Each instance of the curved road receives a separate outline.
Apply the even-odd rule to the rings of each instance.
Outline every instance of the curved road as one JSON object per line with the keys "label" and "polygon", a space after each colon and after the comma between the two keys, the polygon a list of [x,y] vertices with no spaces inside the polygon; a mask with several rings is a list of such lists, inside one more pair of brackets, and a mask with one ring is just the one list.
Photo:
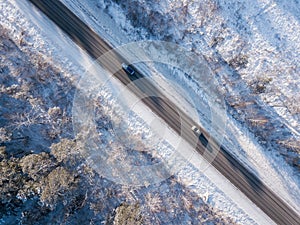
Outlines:
{"label": "curved road", "polygon": [[[253,202],[267,214],[272,220],[278,224],[296,225],[300,225],[300,218],[298,213],[288,205],[278,196],[259,180],[254,174],[250,172],[225,149],[221,146],[220,150],[215,143],[209,139],[210,135],[201,128],[201,133],[199,140],[190,128],[196,124],[183,111],[178,108],[170,101],[165,98],[161,99],[159,98],[149,97],[143,98],[143,102],[154,112],[162,118],[172,128],[187,141],[192,144],[198,142],[196,150],[209,160],[213,156],[207,153],[203,154],[208,140],[210,140],[209,145],[213,151],[219,151],[212,163],[212,165],[249,198]],[[60,1],[54,0],[29,0],[46,15],[69,36],[76,43],[89,54],[96,59],[111,49],[111,46],[102,39],[65,6]],[[145,81],[137,86],[132,85],[131,91],[141,98],[146,95],[154,95],[165,96],[150,82]],[[113,68],[121,68],[121,64],[127,60],[121,56],[116,54],[107,60],[101,65],[109,71]],[[143,77],[143,75],[136,70],[135,77],[129,76],[122,70],[114,74],[123,84],[127,85],[133,80]]]}

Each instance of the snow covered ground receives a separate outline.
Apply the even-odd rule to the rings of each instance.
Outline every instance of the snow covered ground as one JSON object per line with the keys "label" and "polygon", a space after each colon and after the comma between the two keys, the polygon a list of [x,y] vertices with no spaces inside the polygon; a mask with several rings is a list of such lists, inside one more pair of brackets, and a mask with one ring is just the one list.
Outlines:
{"label": "snow covered ground", "polygon": [[[224,138],[224,145],[277,193],[281,195],[288,203],[299,210],[300,203],[299,156],[299,85],[299,49],[300,45],[298,36],[299,24],[298,2],[257,1],[254,3],[246,1],[195,1],[191,4],[187,1],[162,1],[149,3],[142,1],[124,2],[119,5],[106,1],[90,1],[83,3],[75,0],[71,1],[63,1],[95,30],[116,46],[127,43],[131,41],[153,39],[171,40],[190,50],[204,56],[209,65],[216,74],[220,85],[220,89],[224,91],[224,97],[228,105],[227,132]],[[193,98],[199,97],[190,93],[190,87],[199,94],[199,88],[194,81],[179,73],[166,73],[166,69],[160,69],[164,77],[181,84]],[[115,21],[119,26],[112,26]],[[106,13],[112,17],[107,17]]]}
{"label": "snow covered ground", "polygon": [[[183,183],[187,184],[192,187],[190,190],[197,191],[198,195],[207,200],[207,203],[233,218],[237,222],[245,224],[253,224],[254,220],[266,223],[272,223],[266,218],[264,218],[264,214],[258,209],[241,196],[236,194],[237,190],[230,188],[231,184],[227,182],[214,171],[211,172],[211,179],[217,180],[222,182],[218,184],[221,188],[216,186],[205,176],[197,171],[191,165],[181,172],[178,179],[184,181]],[[32,31],[35,31],[34,36],[38,36],[42,35],[44,43],[47,39],[51,39],[48,41],[59,48],[53,48],[54,53],[52,54],[54,62],[61,59],[59,53],[59,52],[63,46],[67,46],[70,51],[63,53],[73,55],[73,59],[76,63],[83,62],[82,66],[86,67],[91,63],[85,55],[80,53],[80,49],[72,45],[67,45],[68,39],[62,34],[59,36],[54,35],[56,28],[40,18],[36,20],[40,14],[34,11],[31,11],[26,3],[22,4],[14,2],[15,6],[22,8],[22,11],[26,9],[30,11],[28,14],[37,27],[35,29],[31,28]],[[113,101],[112,97],[103,98],[103,96],[107,96],[104,92],[98,97],[102,96],[103,110],[109,115],[111,112]],[[19,11],[14,12],[14,8],[9,8],[9,5],[5,5],[6,11],[13,15],[11,18],[19,18],[19,21],[27,22],[26,18],[23,18]],[[141,132],[144,137],[147,137],[147,127],[139,125],[135,123],[132,129],[136,131]],[[12,24],[11,21],[4,21],[11,30],[15,30],[15,26],[19,26],[19,24]],[[68,70],[75,71],[82,71],[82,68],[73,68],[73,66],[77,64],[67,63],[69,65]],[[111,143],[111,137],[106,133],[105,138],[105,144]],[[46,27],[49,32],[49,36],[43,33],[40,29]],[[44,51],[44,48],[50,50],[52,46],[43,45],[41,51]],[[229,191],[229,199],[220,188]],[[21,37],[17,34],[14,34],[17,40]],[[231,198],[240,203],[237,206]],[[246,209],[247,214],[240,209],[242,208]],[[155,147],[152,142],[151,146],[148,142],[149,147]],[[37,44],[35,48],[40,49]],[[32,26],[30,23],[25,26]],[[247,213],[253,216],[248,217]],[[114,148],[118,148],[117,143]],[[141,106],[136,108],[140,110]],[[74,59],[75,55],[79,56]],[[80,60],[84,57],[84,61]],[[58,61],[56,65],[60,65]],[[170,131],[170,132],[174,135],[174,132]],[[36,30],[40,30],[37,33]],[[135,120],[133,116],[132,120]]]}
{"label": "snow covered ground", "polygon": [[[13,0],[12,4],[30,12],[25,14],[30,18],[30,22],[16,10],[12,8],[10,3],[4,4],[6,12],[11,12],[2,16],[1,23],[12,30],[12,35],[19,39],[21,35],[22,30],[15,27],[27,27],[31,37],[40,38],[33,41],[35,49],[52,58],[62,70],[68,70],[72,71],[76,74],[83,74],[86,67],[91,64],[90,58],[67,39],[61,32],[59,36],[53,35],[57,32],[57,28],[42,18],[40,14],[31,10],[27,3],[22,3]],[[275,158],[270,154],[266,154],[263,147],[256,141],[252,134],[246,131],[239,123],[234,120],[230,120],[228,125],[229,129],[227,139],[231,136],[237,138],[224,143],[228,146],[234,146],[235,152],[240,158],[256,170],[257,174],[265,179],[266,182],[272,184],[277,190],[281,187],[281,192],[290,203],[299,206],[299,201],[298,197],[299,189],[299,183],[297,174],[293,175],[293,170],[286,166],[281,158]],[[244,212],[240,209],[240,205],[231,201],[241,201],[241,196],[232,193],[232,189],[223,190],[225,181],[221,182],[216,186],[212,183],[204,176],[200,174],[190,165],[177,176],[184,182],[182,183],[190,185],[192,189],[198,190],[200,195],[209,195],[208,203],[227,214],[230,214],[235,221],[244,224],[251,224],[255,221],[264,224],[271,221],[263,221],[263,214],[257,213],[256,209],[251,210],[241,203],[242,208],[246,211]],[[79,1],[68,2],[70,7],[74,10],[100,33],[115,46],[129,42],[117,27],[108,15],[102,14],[99,18],[99,8],[94,7],[97,2],[93,1],[89,4],[82,5]],[[110,7],[105,11],[112,14],[117,21],[122,27],[132,31],[134,30],[125,19],[124,15],[114,7]],[[142,37],[135,33],[146,35],[148,32],[137,29],[133,32],[129,32],[128,37],[133,34],[131,41]],[[191,81],[186,78],[186,85],[189,86]],[[219,68],[218,71],[227,71],[226,68]],[[78,82],[79,76],[71,78]],[[222,185],[223,192],[217,186]],[[227,198],[223,193],[227,191]],[[236,145],[236,140],[239,142],[239,146]],[[284,185],[288,186],[290,193]],[[15,18],[20,19],[15,23]],[[241,155],[242,148],[245,152]],[[263,171],[268,171],[268,176]],[[47,33],[43,28],[47,27]],[[210,51],[208,47],[204,50]],[[136,124],[133,129],[137,129]],[[65,52],[63,49],[69,49]],[[289,178],[283,177],[288,175]],[[245,212],[251,217],[249,218]],[[112,105],[112,102],[107,103]]]}
{"label": "snow covered ground", "polygon": [[[26,2],[14,1],[10,2],[1,2],[1,26],[6,29],[11,40],[4,40],[3,49],[11,49],[2,59],[3,63],[7,63],[8,70],[0,70],[3,75],[1,82],[1,97],[6,104],[13,104],[16,97],[15,107],[0,108],[9,113],[1,126],[1,145],[7,146],[5,154],[1,151],[1,157],[5,156],[2,169],[6,169],[6,160],[10,163],[18,163],[18,159],[6,159],[6,154],[18,155],[21,159],[21,167],[29,176],[33,175],[35,181],[41,182],[28,185],[24,176],[20,179],[25,179],[24,183],[25,192],[16,186],[17,196],[8,196],[5,191],[2,201],[16,201],[15,197],[22,202],[21,206],[14,208],[15,204],[10,205],[17,215],[1,214],[1,223],[14,223],[18,220],[23,221],[32,221],[30,212],[27,207],[31,204],[32,196],[41,194],[40,211],[47,210],[47,206],[52,207],[53,212],[63,213],[63,211],[52,202],[51,197],[55,198],[55,191],[47,194],[48,187],[44,185],[43,176],[36,176],[34,170],[36,163],[30,161],[30,158],[38,157],[42,167],[50,173],[45,180],[50,186],[54,179],[58,176],[69,178],[58,185],[58,188],[69,186],[72,190],[72,175],[63,168],[64,162],[55,170],[50,169],[58,162],[48,160],[49,148],[51,144],[51,153],[58,161],[65,160],[71,155],[67,150],[76,151],[65,146],[72,146],[71,142],[65,139],[55,144],[62,138],[72,138],[73,134],[69,126],[65,127],[65,123],[70,124],[70,104],[74,89],[81,75],[85,74],[85,68],[91,66],[92,60],[75,45],[50,22],[39,12],[35,10]],[[253,224],[255,217],[259,221],[265,221],[264,214],[255,207],[247,212],[254,215],[252,219],[216,186],[194,168],[189,166],[181,176],[176,177],[177,181],[167,180],[162,182],[162,186],[152,186],[135,190],[133,195],[124,188],[123,194],[118,193],[118,186],[114,192],[124,196],[124,190],[128,198],[132,198],[136,201],[146,201],[142,207],[145,213],[144,217],[151,221],[161,218],[163,219],[174,218],[182,215],[186,221],[227,222],[233,220],[245,224]],[[96,196],[85,193],[84,202],[91,205],[97,211],[97,207],[90,201],[103,201],[103,195],[109,198],[105,200],[108,209],[114,207],[121,199],[111,199],[107,188],[111,188],[107,180],[91,181],[91,177],[86,178],[94,184],[90,187],[85,187],[77,192],[84,192],[88,190],[97,191]],[[100,135],[110,126],[106,123],[110,120],[111,106],[115,107],[112,98],[101,92],[98,100],[101,104],[101,110],[109,114],[101,113],[97,114],[99,125],[104,125],[101,129]],[[146,147],[151,148],[156,147],[152,143],[142,142],[143,136],[147,138],[147,125],[132,123],[132,129],[142,132],[132,142],[141,141],[140,146],[144,152]],[[122,146],[118,141],[110,138],[107,132],[103,140],[104,147],[111,147],[115,150]],[[173,213],[181,204],[176,196],[183,200],[185,206],[179,209],[181,213]],[[185,179],[189,179],[189,187],[178,187],[176,183],[181,182],[186,185]],[[107,210],[102,210],[97,217],[103,218],[107,214]],[[197,211],[199,204],[207,208],[202,213]],[[69,207],[71,199],[63,198],[64,204]],[[186,194],[195,192],[197,197],[192,199]],[[89,217],[89,212],[81,212],[84,218]],[[157,187],[160,191],[152,197],[150,192],[157,192]],[[25,112],[21,112],[22,104],[26,106]],[[37,219],[44,218],[41,214],[36,214]],[[81,168],[75,174],[82,175]],[[158,213],[158,216],[150,217],[154,212]],[[172,206],[171,211],[167,210],[168,205]],[[60,216],[56,216],[56,220],[61,220]],[[240,204],[247,204],[247,199]],[[166,210],[166,217],[161,210]],[[65,147],[58,147],[58,151],[54,150],[60,145]],[[77,219],[68,215],[69,219]],[[33,163],[31,169],[28,163]],[[25,134],[27,140],[22,139]],[[152,213],[147,212],[150,207]],[[40,127],[37,131],[34,127]],[[208,190],[214,190],[211,194]],[[226,187],[225,182],[221,185]],[[36,188],[31,190],[32,185]],[[141,110],[142,106],[136,108]],[[211,172],[216,176],[215,171]],[[13,173],[18,171],[8,171]],[[68,179],[71,183],[67,184]],[[168,201],[172,201],[171,205]]]}

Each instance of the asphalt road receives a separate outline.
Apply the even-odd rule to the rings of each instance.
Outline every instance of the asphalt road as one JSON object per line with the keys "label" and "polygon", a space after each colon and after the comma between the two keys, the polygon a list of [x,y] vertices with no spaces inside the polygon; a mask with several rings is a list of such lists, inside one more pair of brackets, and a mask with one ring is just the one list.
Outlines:
{"label": "asphalt road", "polygon": [[[214,151],[219,151],[212,163],[213,166],[260,208],[274,221],[278,224],[299,225],[300,221],[299,214],[289,206],[279,197],[258,179],[254,174],[250,172],[240,163],[236,159],[230,155],[228,151],[222,147],[218,150],[215,143],[211,140],[209,144]],[[111,49],[110,45],[101,38],[66,7],[61,2],[54,0],[29,0],[46,15],[77,44],[91,56],[96,59]],[[151,98],[149,97],[142,100],[149,108],[163,119],[172,128],[190,143],[195,143],[195,139],[198,140],[198,137],[191,131],[191,127],[196,124],[184,112],[175,106],[171,101],[166,98]],[[131,90],[139,97],[153,93],[154,95],[165,96],[150,82],[145,81],[138,86],[132,86]],[[122,56],[115,54],[109,59],[103,62],[102,66],[109,70],[112,68],[121,68],[121,63],[127,62]],[[137,71],[134,77],[128,75],[122,70],[114,74],[122,83],[126,85],[132,81],[143,76]],[[205,150],[206,140],[210,140],[208,133],[201,129],[202,135],[197,144],[197,150],[201,155]],[[205,153],[204,157],[209,158],[214,156]]]}

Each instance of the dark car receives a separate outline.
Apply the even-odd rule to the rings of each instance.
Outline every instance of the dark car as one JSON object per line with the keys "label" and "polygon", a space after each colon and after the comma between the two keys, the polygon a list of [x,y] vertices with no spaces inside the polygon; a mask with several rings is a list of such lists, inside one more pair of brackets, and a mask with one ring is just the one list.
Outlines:
{"label": "dark car", "polygon": [[208,141],[207,139],[200,130],[200,129],[195,126],[191,126],[193,127],[191,128],[193,132],[197,135],[198,138],[204,147],[205,147],[211,152],[213,151],[211,147],[211,146],[208,145]]}
{"label": "dark car", "polygon": [[134,69],[130,66],[124,63],[122,63],[122,67],[124,71],[130,75],[134,75],[135,73]]}

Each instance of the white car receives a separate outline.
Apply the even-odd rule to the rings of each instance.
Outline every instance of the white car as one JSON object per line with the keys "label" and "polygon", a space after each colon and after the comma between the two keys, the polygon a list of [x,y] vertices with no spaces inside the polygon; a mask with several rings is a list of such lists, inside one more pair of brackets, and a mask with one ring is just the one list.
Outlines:
{"label": "white car", "polygon": [[191,126],[193,127],[191,128],[193,132],[197,134],[198,136],[201,135],[201,131],[195,126]]}

